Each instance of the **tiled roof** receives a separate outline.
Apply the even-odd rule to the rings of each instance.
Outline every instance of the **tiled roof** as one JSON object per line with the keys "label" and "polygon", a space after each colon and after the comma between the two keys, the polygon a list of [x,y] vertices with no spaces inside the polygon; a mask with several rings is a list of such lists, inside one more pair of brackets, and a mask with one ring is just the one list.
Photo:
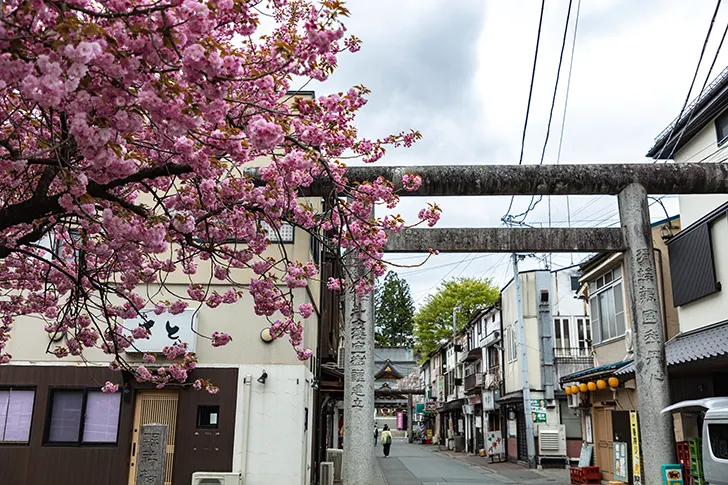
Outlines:
{"label": "tiled roof", "polygon": [[[716,325],[679,335],[668,342],[665,347],[667,366],[674,366],[691,362],[728,355],[728,321]],[[630,365],[622,368],[615,372],[616,375],[627,375],[634,372],[634,365]]]}

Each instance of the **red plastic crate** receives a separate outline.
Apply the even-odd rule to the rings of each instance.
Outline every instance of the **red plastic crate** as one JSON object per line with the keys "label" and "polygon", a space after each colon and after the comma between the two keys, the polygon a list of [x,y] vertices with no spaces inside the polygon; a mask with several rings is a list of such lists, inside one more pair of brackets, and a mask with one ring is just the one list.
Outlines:
{"label": "red plastic crate", "polygon": [[583,482],[583,473],[581,468],[575,467],[571,467],[570,470],[570,474],[571,484],[576,485],[581,485]]}
{"label": "red plastic crate", "polygon": [[596,466],[591,466],[587,467],[581,467],[582,472],[584,481],[581,483],[588,484],[600,484],[601,482],[600,468]]}

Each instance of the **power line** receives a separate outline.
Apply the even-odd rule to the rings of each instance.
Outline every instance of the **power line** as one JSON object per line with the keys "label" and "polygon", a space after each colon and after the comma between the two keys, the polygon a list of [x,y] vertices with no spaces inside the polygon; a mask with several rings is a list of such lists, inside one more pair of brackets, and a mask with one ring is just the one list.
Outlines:
{"label": "power line", "polygon": [[[557,71],[550,108],[545,138],[542,149],[539,165],[543,165],[547,147],[550,136],[551,128],[558,90],[565,48],[567,41],[568,31],[573,0],[570,0],[568,7],[562,40]],[[538,199],[534,203],[535,196],[532,194],[528,207],[525,212],[509,218],[508,220],[512,222],[517,218],[522,219],[518,222],[524,222],[528,215],[538,204],[543,199],[543,195],[539,195]]]}
{"label": "power line", "polygon": [[[655,158],[654,164],[658,162],[665,149],[672,140],[672,136],[689,102],[690,98],[707,46],[722,0],[718,0],[714,12],[712,16],[706,36],[702,46],[701,52],[699,58],[688,92],[682,107],[660,151]],[[691,116],[694,111],[695,110],[691,109]]]}
{"label": "power line", "polygon": [[[539,48],[542,29],[545,6],[545,0],[542,0],[540,11],[540,13],[535,51],[528,97],[525,119],[523,128],[521,146],[519,160],[519,165],[522,165],[525,147],[525,142],[529,117],[536,71]],[[511,196],[509,207],[505,216],[504,219],[508,216],[512,208],[515,196]]]}

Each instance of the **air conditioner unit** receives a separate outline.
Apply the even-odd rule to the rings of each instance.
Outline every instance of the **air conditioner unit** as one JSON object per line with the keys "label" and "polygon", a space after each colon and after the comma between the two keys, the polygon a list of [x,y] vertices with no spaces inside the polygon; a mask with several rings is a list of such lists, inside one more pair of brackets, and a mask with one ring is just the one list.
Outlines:
{"label": "air conditioner unit", "polygon": [[544,456],[566,456],[565,425],[554,425],[556,426],[539,425],[538,432],[539,455]]}
{"label": "air conditioner unit", "polygon": [[319,481],[320,485],[334,485],[334,464],[331,462],[322,462],[320,465],[320,472]]}
{"label": "air conditioner unit", "polygon": [[346,358],[345,347],[341,345],[338,349],[337,358],[337,367],[341,369],[345,367]]}
{"label": "air conditioner unit", "polygon": [[580,405],[580,398],[578,394],[569,394],[571,395],[567,395],[567,404],[569,408],[578,408]]}
{"label": "air conditioner unit", "polygon": [[192,485],[241,485],[241,473],[221,472],[195,472],[192,476]]}
{"label": "air conditioner unit", "polygon": [[326,462],[332,462],[334,466],[334,481],[342,481],[343,461],[343,450],[339,449],[327,449],[326,458]]}

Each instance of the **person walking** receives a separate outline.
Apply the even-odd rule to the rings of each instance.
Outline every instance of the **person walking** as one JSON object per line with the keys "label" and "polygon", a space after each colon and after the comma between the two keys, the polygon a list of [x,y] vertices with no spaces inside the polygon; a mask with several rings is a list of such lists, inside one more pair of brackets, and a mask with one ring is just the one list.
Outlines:
{"label": "person walking", "polygon": [[377,441],[379,432],[377,424],[375,422],[374,435],[375,446],[377,445]]}
{"label": "person walking", "polygon": [[388,458],[390,453],[390,449],[392,442],[392,436],[390,431],[388,425],[385,424],[381,435],[381,439],[383,446],[383,450],[385,458]]}

